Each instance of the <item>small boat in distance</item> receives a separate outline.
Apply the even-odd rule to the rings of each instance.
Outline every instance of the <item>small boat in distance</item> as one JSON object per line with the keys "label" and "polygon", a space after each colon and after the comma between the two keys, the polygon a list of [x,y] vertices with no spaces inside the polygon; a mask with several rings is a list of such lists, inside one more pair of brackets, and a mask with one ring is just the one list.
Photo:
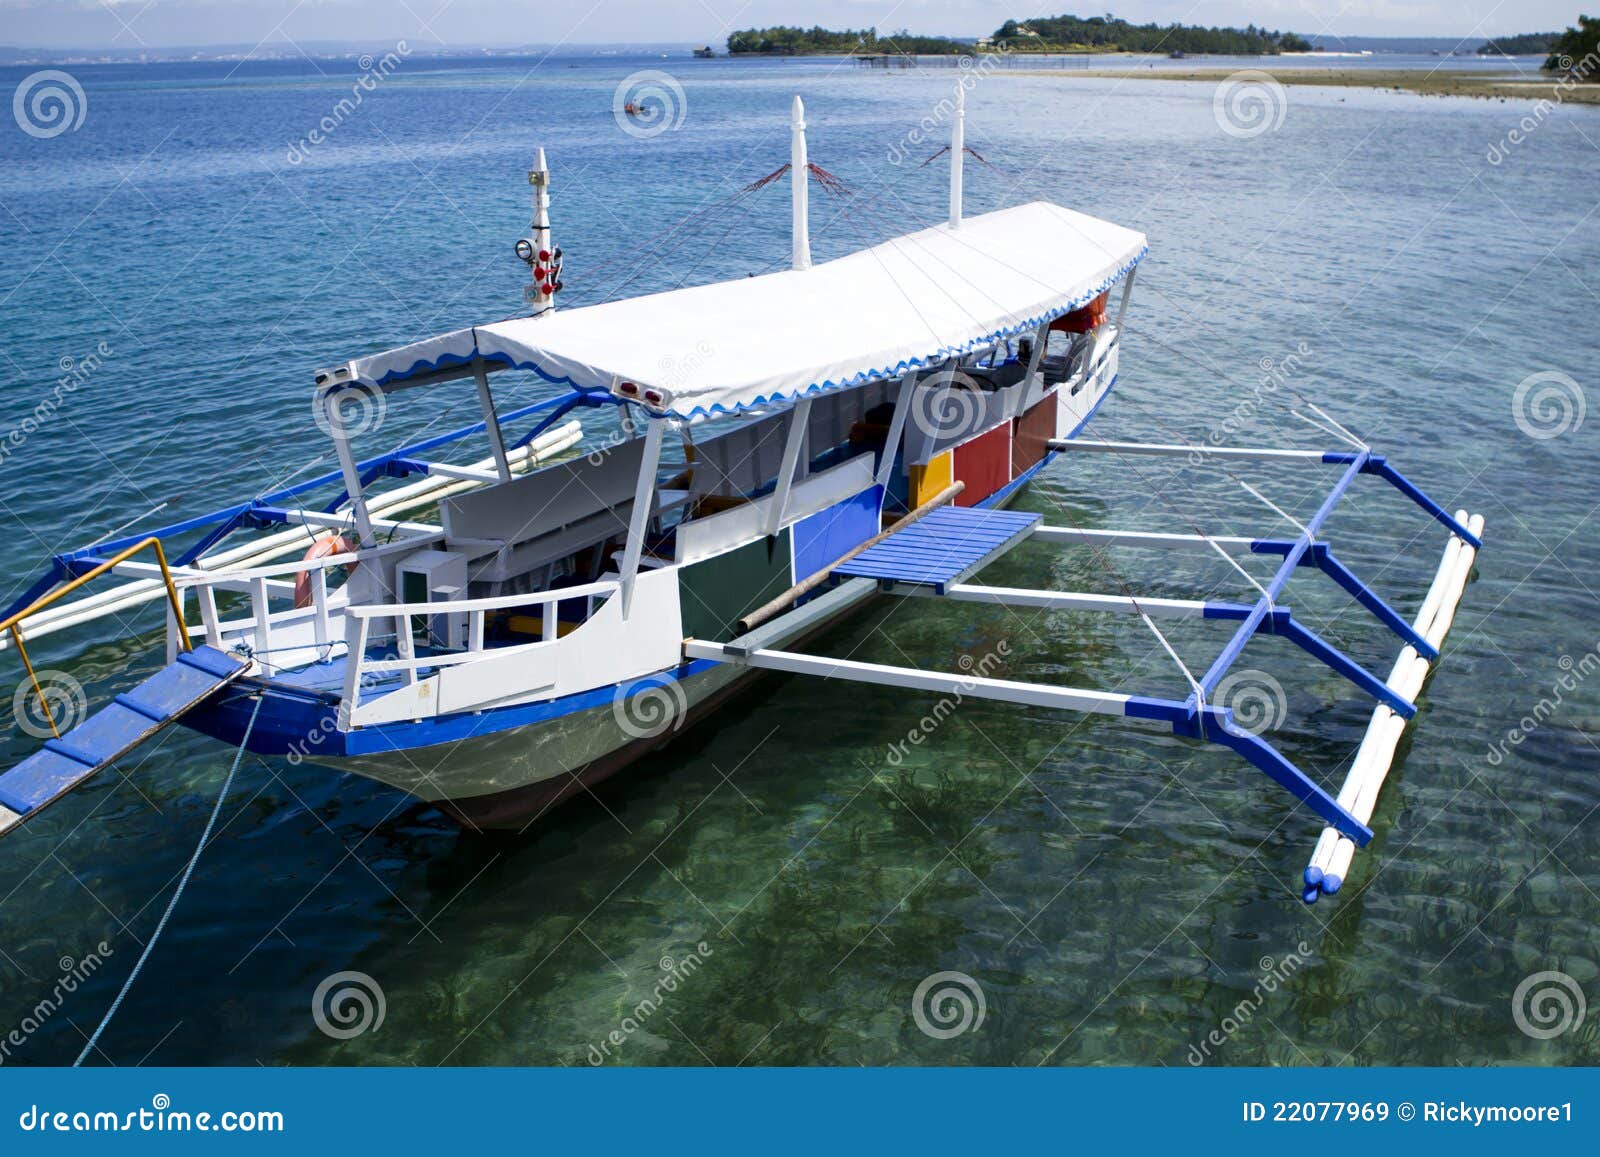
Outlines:
{"label": "small boat in distance", "polygon": [[694,58],[707,59],[715,58],[716,53],[708,44],[694,48],[693,52]]}
{"label": "small boat in distance", "polygon": [[[1139,720],[1235,751],[1308,806],[1327,825],[1306,876],[1306,900],[1338,889],[1354,849],[1373,837],[1366,821],[1470,573],[1483,521],[1444,511],[1346,428],[1311,405],[1334,450],[1097,441],[1084,432],[1117,383],[1125,317],[1147,242],[1143,233],[1043,200],[970,217],[963,212],[964,84],[955,86],[948,219],[831,261],[812,263],[808,201],[812,183],[837,194],[839,179],[808,161],[802,103],[794,98],[790,163],[747,187],[758,191],[788,174],[793,219],[789,270],[562,310],[564,253],[553,241],[544,150],[531,166],[532,220],[515,253],[529,271],[525,315],[446,332],[316,371],[313,416],[332,439],[337,471],[164,527],[66,552],[0,619],[0,647],[13,647],[33,678],[26,642],[161,600],[167,608],[160,671],[92,714],[33,680],[33,724],[44,745],[0,779],[0,834],[15,828],[173,721],[248,750],[369,777],[435,805],[468,828],[522,828],[715,712],[762,669]],[[1151,630],[1188,689],[1179,697],[1009,681],[986,666],[949,673],[808,655],[803,642],[873,600],[897,596],[1049,612],[1130,614]],[[1061,455],[1088,456],[1114,469],[1158,455],[1228,470],[1240,463],[1336,468],[1337,478],[1315,514],[1294,523],[1294,536],[1249,538],[1047,525],[1041,515],[1005,509],[1026,485]],[[1377,701],[1366,742],[1337,796],[1236,721],[1219,687],[1248,643],[1272,635],[1298,645]],[[977,572],[1023,543],[1067,548],[1199,551],[1222,555],[1245,578],[1247,602],[1159,597],[1042,590],[981,585]],[[1444,558],[1416,620],[1407,621],[1339,562],[1320,532],[1340,495],[1362,476],[1388,481],[1451,531]],[[1299,623],[1278,596],[1303,566],[1328,574],[1404,643],[1394,674],[1382,681]],[[481,421],[371,458],[353,447],[400,402],[439,407],[452,389],[477,400]],[[1156,624],[1165,617],[1220,620],[1233,632],[1209,667],[1189,667]],[[506,411],[494,398],[517,381],[555,394]],[[478,436],[488,456],[461,464],[436,451]],[[62,599],[108,573],[128,581],[67,603]],[[1255,578],[1236,558],[1274,559],[1272,577]],[[601,414],[603,438],[572,418]]]}

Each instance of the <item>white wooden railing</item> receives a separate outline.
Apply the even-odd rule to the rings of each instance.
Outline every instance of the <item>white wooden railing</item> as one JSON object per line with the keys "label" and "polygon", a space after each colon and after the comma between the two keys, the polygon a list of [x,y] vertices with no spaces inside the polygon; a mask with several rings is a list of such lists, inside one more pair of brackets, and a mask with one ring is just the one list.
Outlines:
{"label": "white wooden railing", "polygon": [[[541,641],[493,649],[497,656],[538,649],[556,640],[558,604],[573,599],[609,596],[621,590],[621,581],[607,580],[578,586],[479,599],[351,606],[344,608],[347,655],[343,707],[353,719],[363,688],[382,675],[400,671],[406,686],[417,684],[422,670],[459,665],[483,656],[485,620],[490,611],[541,609]],[[466,649],[417,657],[409,619],[416,617],[466,613],[468,617]],[[395,658],[369,658],[366,652],[371,641],[388,637],[390,630],[373,631],[373,623],[389,622],[395,642]]]}
{"label": "white wooden railing", "polygon": [[[190,568],[174,568],[174,579],[185,606],[190,589],[196,592],[202,623],[184,628],[190,637],[203,637],[210,644],[224,650],[226,637],[248,635],[264,675],[273,670],[274,631],[308,620],[312,623],[312,643],[324,647],[334,641],[329,608],[328,572],[331,568],[367,563],[443,541],[443,530],[406,537],[380,546],[280,564],[214,574]],[[220,617],[215,594],[218,590],[246,592],[250,597],[250,616],[225,620]],[[293,596],[295,575],[308,574],[311,600],[309,607],[272,610],[273,600],[290,600]],[[168,612],[169,639],[175,639],[177,626]]]}

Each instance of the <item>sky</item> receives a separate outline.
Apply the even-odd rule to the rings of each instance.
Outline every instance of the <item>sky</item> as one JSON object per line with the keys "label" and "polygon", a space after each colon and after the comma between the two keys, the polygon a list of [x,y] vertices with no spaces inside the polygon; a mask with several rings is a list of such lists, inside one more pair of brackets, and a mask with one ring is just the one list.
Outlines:
{"label": "sky", "polygon": [[[131,49],[266,42],[349,41],[377,42],[406,39],[411,46],[472,45],[707,42],[720,47],[731,29],[783,24],[820,25],[961,36],[984,36],[1008,19],[1065,13],[1093,15],[1103,0],[823,0],[0,0],[0,46]],[[1249,23],[1311,35],[1483,37],[1563,28],[1573,23],[1582,0],[1131,0],[1107,6],[1128,21],[1242,26]]]}

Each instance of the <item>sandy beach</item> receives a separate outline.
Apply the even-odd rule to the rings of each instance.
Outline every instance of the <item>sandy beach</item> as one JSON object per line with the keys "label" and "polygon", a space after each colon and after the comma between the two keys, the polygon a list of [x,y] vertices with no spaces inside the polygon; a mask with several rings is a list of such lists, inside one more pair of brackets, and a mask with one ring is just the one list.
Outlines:
{"label": "sandy beach", "polygon": [[[1468,73],[1457,70],[1389,70],[1342,68],[1267,68],[1257,69],[1282,84],[1383,89],[1435,96],[1454,96],[1487,99],[1544,99],[1569,103],[1600,104],[1600,84],[1562,84],[1554,79],[1529,79],[1514,72]],[[1185,70],[1155,69],[1005,70],[1002,75],[1050,77],[1067,81],[1086,77],[1218,83],[1238,70],[1197,68]]]}

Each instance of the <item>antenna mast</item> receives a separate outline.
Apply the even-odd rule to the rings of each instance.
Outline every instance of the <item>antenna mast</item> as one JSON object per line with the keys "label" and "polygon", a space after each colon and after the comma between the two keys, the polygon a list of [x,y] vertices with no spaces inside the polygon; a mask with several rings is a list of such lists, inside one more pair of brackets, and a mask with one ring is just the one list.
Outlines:
{"label": "antenna mast", "polygon": [[553,244],[549,220],[549,176],[543,148],[538,148],[527,176],[532,189],[533,214],[527,237],[518,241],[516,248],[517,256],[529,266],[532,279],[523,292],[535,318],[555,310],[554,297],[563,287],[560,277],[562,266],[562,251]]}

